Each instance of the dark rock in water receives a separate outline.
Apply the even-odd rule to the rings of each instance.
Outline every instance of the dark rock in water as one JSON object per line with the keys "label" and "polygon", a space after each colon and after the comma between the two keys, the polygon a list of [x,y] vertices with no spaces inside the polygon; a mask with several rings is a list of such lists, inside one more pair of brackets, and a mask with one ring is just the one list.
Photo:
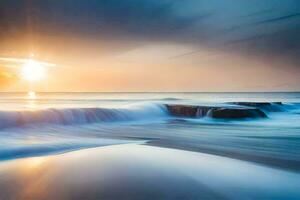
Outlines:
{"label": "dark rock in water", "polygon": [[172,105],[168,104],[166,105],[168,112],[169,110],[170,115],[174,116],[183,117],[187,117],[194,118],[208,116],[213,118],[222,119],[235,119],[254,118],[264,118],[268,116],[264,113],[264,112],[257,108],[231,107],[222,107],[204,106],[182,105]]}
{"label": "dark rock in water", "polygon": [[189,105],[171,105],[167,104],[166,106],[170,114],[170,115],[174,116],[185,117],[189,117],[194,118],[199,117],[206,116],[206,115],[210,109],[210,107],[204,107]]}
{"label": "dark rock in water", "polygon": [[268,106],[272,105],[271,103],[267,102],[233,102],[232,104],[244,106],[261,107],[259,106]]}
{"label": "dark rock in water", "polygon": [[211,118],[228,119],[234,119],[251,118],[266,118],[267,116],[264,112],[260,110],[255,108],[251,109],[245,108],[214,108],[209,112],[209,116],[213,117]]}
{"label": "dark rock in water", "polygon": [[196,117],[196,115],[198,107],[197,106],[193,106],[177,105],[166,105],[167,109],[172,116],[176,116],[191,117]]}
{"label": "dark rock in water", "polygon": [[265,106],[278,105],[282,105],[282,102],[233,102],[233,104],[238,105],[245,106],[260,107]]}
{"label": "dark rock in water", "polygon": [[282,105],[282,102],[235,102],[231,104],[233,104],[242,106],[246,106],[251,107],[264,109],[262,110],[266,111],[275,112],[279,112],[284,110],[281,105]]}

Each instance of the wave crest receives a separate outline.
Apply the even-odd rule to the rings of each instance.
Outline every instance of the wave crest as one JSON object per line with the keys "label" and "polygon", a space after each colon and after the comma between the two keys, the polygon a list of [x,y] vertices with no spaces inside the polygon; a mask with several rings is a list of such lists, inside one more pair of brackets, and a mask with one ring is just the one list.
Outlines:
{"label": "wave crest", "polygon": [[87,123],[110,122],[120,121],[139,120],[145,120],[158,118],[166,115],[166,111],[164,107],[159,105],[153,104],[145,104],[141,105],[136,105],[125,108],[79,108],[57,109],[50,109],[34,111],[18,111],[8,112],[0,111],[0,129],[18,127],[26,125],[37,124],[53,124],[62,125],[83,124]]}

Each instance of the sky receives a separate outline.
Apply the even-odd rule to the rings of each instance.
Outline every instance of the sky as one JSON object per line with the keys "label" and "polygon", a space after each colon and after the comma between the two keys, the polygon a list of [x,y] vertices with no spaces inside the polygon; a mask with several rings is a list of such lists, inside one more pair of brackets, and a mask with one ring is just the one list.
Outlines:
{"label": "sky", "polygon": [[[294,0],[172,0],[0,0],[0,91],[24,91],[31,90],[49,92],[61,91],[84,92],[224,92],[300,91],[300,0]],[[46,75],[43,80],[33,83],[24,80],[20,75],[24,59],[32,59],[45,63]]]}

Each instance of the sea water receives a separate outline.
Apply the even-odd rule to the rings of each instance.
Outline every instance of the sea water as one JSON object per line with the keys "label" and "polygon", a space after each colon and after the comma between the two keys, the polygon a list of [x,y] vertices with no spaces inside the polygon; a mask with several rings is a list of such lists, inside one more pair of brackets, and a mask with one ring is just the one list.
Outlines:
{"label": "sea water", "polygon": [[[34,93],[0,93],[0,160],[60,153],[85,148],[140,141],[145,141],[153,145],[210,153],[259,163],[290,170],[299,171],[300,163],[300,93]],[[170,115],[167,110],[165,104],[200,105],[216,106],[229,105],[233,102],[282,102],[282,105],[276,105],[280,109],[270,110],[263,110],[268,117],[255,119],[214,119],[209,117],[193,118],[180,118]]]}
{"label": "sea water", "polygon": [[[133,176],[138,180],[142,179],[142,170],[146,174],[150,173],[148,168],[152,166],[162,174],[174,174],[166,180],[170,185],[165,187],[171,188],[173,180],[184,174],[184,181],[188,177],[196,180],[212,191],[233,199],[262,197],[272,199],[298,199],[299,195],[298,189],[300,170],[300,93],[37,93],[0,93],[0,163],[5,164],[9,160],[15,162],[20,158],[26,158],[60,154],[93,147],[109,146],[118,153],[115,159],[125,158],[127,150],[131,156],[135,155],[143,165],[139,165],[141,172]],[[207,116],[192,118],[171,116],[165,104],[229,107],[237,106],[233,102],[276,102],[267,107],[258,107],[267,117],[263,118],[217,119]],[[192,183],[188,188],[182,188],[184,193],[195,187]],[[131,174],[124,165],[121,172]],[[111,145],[126,144],[115,148]],[[85,163],[92,169],[94,164]],[[91,155],[93,155],[98,152],[91,151]],[[179,187],[186,182],[178,183]],[[200,195],[196,189],[194,193]],[[201,193],[204,198],[206,193]],[[101,185],[110,184],[105,182]],[[140,180],[146,182],[150,180]]]}

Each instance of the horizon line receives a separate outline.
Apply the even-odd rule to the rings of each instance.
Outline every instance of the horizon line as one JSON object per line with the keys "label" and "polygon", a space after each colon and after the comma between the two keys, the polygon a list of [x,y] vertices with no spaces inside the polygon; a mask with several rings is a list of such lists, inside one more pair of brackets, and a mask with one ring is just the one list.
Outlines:
{"label": "horizon line", "polygon": [[30,92],[41,93],[300,93],[300,91],[0,91],[0,93],[26,93]]}

